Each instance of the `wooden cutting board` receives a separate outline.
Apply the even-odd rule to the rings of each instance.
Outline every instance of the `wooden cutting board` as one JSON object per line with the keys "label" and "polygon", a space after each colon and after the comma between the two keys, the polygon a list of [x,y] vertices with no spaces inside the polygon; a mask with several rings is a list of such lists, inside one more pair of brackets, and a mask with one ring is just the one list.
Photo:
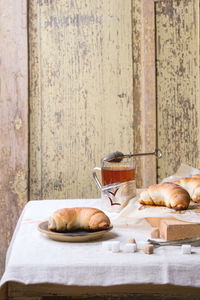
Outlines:
{"label": "wooden cutting board", "polygon": [[161,238],[162,238],[169,241],[170,240],[174,240],[187,238],[200,237],[200,223],[191,223],[183,221],[178,220],[174,218],[147,218],[147,221],[153,226],[151,227],[156,227],[159,229]]}
{"label": "wooden cutting board", "polygon": [[[187,238],[200,237],[200,223],[193,223],[182,221],[171,217],[169,218],[146,218],[149,223],[150,223],[152,227],[157,228],[159,229],[161,238],[162,238],[168,241],[171,240],[175,240]],[[137,194],[141,193],[144,189],[137,189]]]}

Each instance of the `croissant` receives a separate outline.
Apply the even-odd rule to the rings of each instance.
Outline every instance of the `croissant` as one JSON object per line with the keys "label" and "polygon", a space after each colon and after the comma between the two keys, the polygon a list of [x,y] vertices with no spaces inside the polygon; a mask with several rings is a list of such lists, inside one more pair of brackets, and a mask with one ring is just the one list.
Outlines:
{"label": "croissant", "polygon": [[93,208],[85,207],[76,207],[74,208],[63,208],[58,210],[54,212],[52,216],[50,216],[48,224],[48,228],[49,230],[65,232],[63,231],[73,231],[78,229],[89,230],[99,230],[107,228],[110,224],[110,221],[108,217],[101,210]]}
{"label": "croissant", "polygon": [[180,186],[186,190],[187,190],[190,195],[191,199],[195,202],[200,202],[200,176],[196,175],[191,176],[193,177],[188,177],[182,178],[178,180],[173,181],[173,183],[180,185]]}
{"label": "croissant", "polygon": [[173,208],[177,210],[187,209],[189,205],[190,201],[190,196],[188,192],[180,186],[173,183],[166,182],[164,183],[152,185],[141,193],[140,196],[139,201],[141,204],[158,205],[167,206],[165,207]]}
{"label": "croissant", "polygon": [[192,178],[199,178],[200,180],[200,174],[196,174],[192,175]]}

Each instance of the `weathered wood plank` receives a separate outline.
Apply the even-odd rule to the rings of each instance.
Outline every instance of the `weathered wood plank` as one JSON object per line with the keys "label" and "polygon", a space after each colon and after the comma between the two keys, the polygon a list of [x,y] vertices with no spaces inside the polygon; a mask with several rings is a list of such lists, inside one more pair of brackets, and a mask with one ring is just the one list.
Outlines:
{"label": "weathered wood plank", "polygon": [[[38,297],[9,297],[9,300],[46,300],[44,296],[44,298]],[[52,298],[51,296],[51,300],[57,300],[55,296],[55,299],[54,297]]]}
{"label": "weathered wood plank", "polygon": [[199,0],[186,0],[182,1],[172,0],[167,0],[156,3],[156,34],[157,38],[156,42],[157,46],[157,88],[158,110],[158,145],[163,151],[163,159],[159,161],[159,175],[161,179],[174,173],[182,162],[195,167],[200,168],[200,109],[199,86]]}
{"label": "weathered wood plank", "polygon": [[[134,143],[135,147],[134,149],[136,153],[152,152],[156,147],[156,106],[155,83],[155,30],[154,25],[155,21],[154,16],[154,0],[134,0],[133,3],[133,79],[134,113]],[[137,159],[137,183],[138,187],[146,187],[152,184],[156,183],[157,176],[156,165],[156,160],[154,156],[150,156]]]}
{"label": "weathered wood plank", "polygon": [[8,284],[7,283],[5,284],[2,286],[1,285],[0,294],[0,300],[7,300],[8,298]]}
{"label": "weathered wood plank", "polygon": [[[40,134],[42,122],[41,118],[42,112],[40,105],[41,93],[41,76],[40,57],[41,53],[40,48],[40,38],[39,29],[40,25],[38,12],[37,10],[38,6],[37,1],[29,1],[29,32],[28,30],[29,38],[29,125],[29,163],[30,167],[29,190],[29,199],[41,199],[42,197],[41,193],[42,189],[41,172],[41,134]],[[33,193],[34,197],[32,198]]]}
{"label": "weathered wood plank", "polygon": [[76,297],[83,296],[87,297],[92,295],[109,297],[114,296],[126,296],[131,295],[133,296],[138,294],[149,295],[155,294],[164,296],[169,295],[173,296],[180,295],[183,297],[199,295],[199,288],[189,287],[185,286],[161,285],[142,284],[138,285],[127,285],[105,286],[102,289],[102,286],[69,286],[50,284],[40,284],[26,285],[18,283],[10,282],[9,285],[9,296],[12,297],[30,297],[30,296],[34,297],[43,296],[41,297],[50,296],[54,297],[59,296],[71,296]]}
{"label": "weathered wood plank", "polygon": [[2,275],[7,247],[8,246],[19,215],[24,205],[27,201],[28,159],[28,94],[27,49],[27,15],[26,0],[16,1],[8,0],[5,5],[5,1],[0,1],[0,95],[0,128],[1,132],[0,139],[0,242],[0,275]]}
{"label": "weathered wood plank", "polygon": [[103,156],[118,149],[125,153],[133,152],[134,145],[133,130],[132,42],[131,0],[101,0],[97,1],[89,0],[67,1],[32,1],[30,3],[30,16],[31,20],[30,33],[30,107],[31,111],[30,120],[30,199],[95,197],[100,195],[92,178],[92,169],[99,164]]}

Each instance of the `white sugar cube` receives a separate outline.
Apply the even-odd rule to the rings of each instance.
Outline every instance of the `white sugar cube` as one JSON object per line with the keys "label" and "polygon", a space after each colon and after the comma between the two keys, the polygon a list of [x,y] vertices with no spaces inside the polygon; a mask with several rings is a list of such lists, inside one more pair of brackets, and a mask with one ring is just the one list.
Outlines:
{"label": "white sugar cube", "polygon": [[113,241],[112,244],[112,252],[116,253],[120,251],[120,242],[118,241]]}
{"label": "white sugar cube", "polygon": [[129,238],[128,243],[136,244],[135,238]]}
{"label": "white sugar cube", "polygon": [[103,249],[108,250],[112,250],[112,242],[107,241],[103,241],[105,242],[102,242],[102,245]]}
{"label": "white sugar cube", "polygon": [[144,249],[142,248],[146,245],[149,245],[149,243],[145,241],[138,241],[137,243],[137,247],[139,250]]}
{"label": "white sugar cube", "polygon": [[181,250],[182,254],[191,254],[191,245],[187,244],[183,245],[182,244]]}
{"label": "white sugar cube", "polygon": [[136,252],[136,248],[137,248],[135,243],[128,243],[125,245],[125,249],[124,247],[125,252],[130,253]]}

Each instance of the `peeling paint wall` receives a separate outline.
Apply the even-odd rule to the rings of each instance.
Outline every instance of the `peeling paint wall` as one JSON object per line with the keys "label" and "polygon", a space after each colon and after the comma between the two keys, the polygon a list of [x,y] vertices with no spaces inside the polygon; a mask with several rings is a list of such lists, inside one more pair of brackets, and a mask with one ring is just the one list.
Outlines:
{"label": "peeling paint wall", "polygon": [[158,144],[163,152],[163,159],[159,160],[159,180],[174,173],[182,162],[200,169],[200,109],[199,86],[199,0],[191,0],[177,1],[168,0],[166,1],[161,1],[156,4],[156,37],[157,51],[156,55],[157,59],[157,93],[158,115]]}
{"label": "peeling paint wall", "polygon": [[101,159],[109,153],[117,150],[127,153],[133,152],[133,128],[132,37],[131,0],[115,0],[41,1],[30,1],[29,13],[30,21],[29,25],[30,57],[30,199],[69,198],[89,198],[101,196],[92,178],[92,171],[95,166],[100,166]]}

